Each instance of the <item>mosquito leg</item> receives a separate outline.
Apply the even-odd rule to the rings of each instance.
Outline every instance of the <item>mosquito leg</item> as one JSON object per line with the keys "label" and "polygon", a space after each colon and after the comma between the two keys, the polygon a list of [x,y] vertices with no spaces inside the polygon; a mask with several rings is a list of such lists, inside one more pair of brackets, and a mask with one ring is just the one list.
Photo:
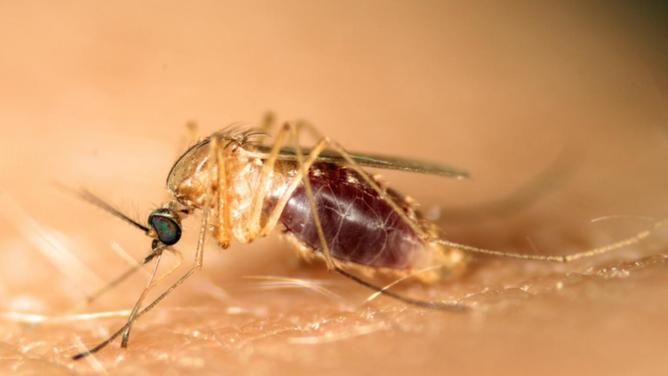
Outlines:
{"label": "mosquito leg", "polygon": [[[164,299],[173,291],[182,284],[197,271],[202,267],[195,265],[173,284],[147,306],[136,314],[134,320],[135,321],[151,310]],[[126,324],[101,343],[84,352],[77,354],[72,357],[73,360],[78,360],[94,354],[100,351],[116,339],[126,330],[129,325],[127,322]]]}
{"label": "mosquito leg", "polygon": [[[259,183],[260,188],[253,201],[253,210],[250,225],[251,238],[265,236],[274,229],[289,199],[295,190],[302,181],[310,187],[308,180],[308,171],[320,154],[329,143],[329,139],[325,138],[321,139],[318,143],[311,151],[305,162],[301,153],[301,149],[298,149],[299,167],[297,173],[288,184],[287,188],[269,214],[263,227],[257,233],[257,229],[260,225],[260,218],[263,201],[265,197],[264,186],[264,181],[269,173],[273,170],[278,154],[286,139],[289,134],[293,136],[293,143],[296,132],[294,125],[290,123],[286,123],[277,136],[271,152],[263,167]],[[328,245],[323,242],[323,248],[329,269],[334,269],[334,262],[331,258]],[[315,205],[312,203],[311,208],[314,217],[319,224],[319,218],[315,209]],[[323,231],[320,225],[319,231]],[[298,141],[296,145],[298,148]]]}
{"label": "mosquito leg", "polygon": [[327,145],[330,139],[325,138],[320,140],[316,146],[312,150],[302,165],[302,166],[292,178],[282,196],[278,199],[276,204],[269,215],[265,224],[261,230],[259,236],[265,236],[275,228],[286,205],[292,194],[307,174],[309,169]]}
{"label": "mosquito leg", "polygon": [[165,250],[169,251],[175,254],[178,258],[178,260],[168,271],[161,275],[155,278],[155,282],[153,283],[157,284],[163,280],[164,279],[171,275],[182,266],[184,259],[182,253],[174,248],[170,247],[166,247]]}
{"label": "mosquito leg", "polygon": [[224,140],[217,134],[212,137],[209,152],[209,161],[215,161],[217,167],[216,180],[216,188],[214,198],[216,205],[216,222],[214,225],[214,236],[217,240],[222,248],[225,249],[229,247],[231,239],[231,229],[230,206],[228,202],[227,172],[224,151],[225,147]]}
{"label": "mosquito leg", "polygon": [[257,186],[258,188],[257,192],[254,196],[251,206],[251,211],[248,230],[250,239],[254,239],[259,235],[261,228],[261,222],[260,224],[263,203],[267,193],[267,180],[273,171],[279,153],[281,149],[286,142],[287,137],[289,133],[289,126],[287,123],[277,134],[269,156],[264,163],[259,177]]}
{"label": "mosquito leg", "polygon": [[535,261],[542,261],[562,263],[567,263],[584,258],[588,258],[604,254],[638,243],[649,236],[660,228],[668,224],[668,220],[663,220],[655,223],[650,229],[642,231],[633,236],[621,240],[613,243],[583,251],[564,255],[547,255],[527,254],[519,252],[512,252],[492,250],[456,243],[441,239],[436,241],[440,244],[465,251],[493,256],[512,258]]}
{"label": "mosquito leg", "polygon": [[150,278],[146,286],[143,290],[136,302],[128,318],[125,331],[123,333],[121,347],[126,349],[128,344],[131,330],[135,317],[143,302],[148,293],[154,285],[154,281],[157,274],[162,256],[162,251],[163,247],[155,245],[157,247],[153,247],[155,251],[159,251],[157,258],[155,266]]}
{"label": "mosquito leg", "polygon": [[422,308],[432,309],[453,312],[465,312],[469,311],[473,308],[467,304],[456,303],[434,302],[410,298],[386,289],[375,285],[357,276],[350,273],[339,267],[335,267],[335,271],[343,276],[352,280],[359,284],[379,293],[390,297],[404,303]]}
{"label": "mosquito leg", "polygon": [[[314,222],[325,258],[328,270],[339,269],[334,260],[331,254],[328,243],[325,237],[324,232],[316,204],[315,197],[313,193],[308,174],[308,170],[310,166],[305,166],[302,151],[299,140],[299,127],[291,127],[291,136],[292,142],[295,148],[299,169],[303,174],[302,179]],[[326,140],[326,145],[330,142],[327,138]]]}
{"label": "mosquito leg", "polygon": [[[146,287],[138,299],[129,316],[127,328],[123,334],[121,347],[126,348],[129,340],[130,333],[132,326],[131,324],[145,298],[149,291],[161,281],[176,271],[181,265],[183,261],[183,258],[180,252],[170,247],[160,246],[154,246],[154,251],[158,257],[153,273],[151,275]],[[179,257],[179,261],[166,272],[158,277],[156,277],[162,255],[164,250],[167,250],[177,254]]]}

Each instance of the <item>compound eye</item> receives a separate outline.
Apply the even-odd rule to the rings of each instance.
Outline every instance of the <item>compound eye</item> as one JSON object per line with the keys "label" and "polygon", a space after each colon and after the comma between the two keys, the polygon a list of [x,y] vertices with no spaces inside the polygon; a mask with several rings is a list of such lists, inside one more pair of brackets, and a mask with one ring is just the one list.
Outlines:
{"label": "compound eye", "polygon": [[158,209],[149,215],[149,219],[148,221],[150,225],[155,231],[160,242],[166,245],[172,245],[178,242],[181,236],[181,228],[179,219],[173,212],[168,209]]}

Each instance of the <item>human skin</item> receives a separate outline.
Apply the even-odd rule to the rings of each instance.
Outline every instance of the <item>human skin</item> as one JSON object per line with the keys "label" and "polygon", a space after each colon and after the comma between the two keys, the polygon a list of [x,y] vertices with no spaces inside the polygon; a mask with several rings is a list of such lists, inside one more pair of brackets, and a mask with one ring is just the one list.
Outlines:
{"label": "human skin", "polygon": [[[440,212],[437,222],[449,240],[501,250],[543,254],[564,254],[615,242],[644,230],[667,215],[665,160],[668,153],[666,54],[659,50],[660,12],[599,4],[576,7],[521,4],[505,8],[492,5],[283,2],[263,5],[148,3],[138,6],[131,2],[44,4],[22,2],[0,4],[0,123],[3,129],[0,186],[0,373],[49,374],[127,373],[140,374],[384,374],[665,374],[668,235],[662,227],[639,243],[601,257],[566,265],[474,256],[464,276],[429,286],[408,279],[394,288],[403,294],[428,300],[457,300],[473,306],[473,313],[459,314],[419,309],[384,297],[365,303],[371,292],[317,264],[302,263],[277,232],[250,245],[236,244],[222,252],[213,241],[207,243],[204,269],[136,323],[126,351],[116,342],[90,360],[73,362],[69,356],[104,339],[123,324],[122,310],[130,309],[147,280],[143,272],[89,305],[81,305],[87,296],[129,267],[118,251],[119,247],[138,260],[150,250],[150,239],[135,229],[69,194],[62,186],[88,189],[140,221],[169,197],[163,185],[171,164],[190,141],[185,122],[196,121],[202,135],[239,121],[254,125],[268,109],[284,121],[303,117],[348,148],[439,161],[469,170],[473,177],[469,182],[377,170],[392,187],[416,199],[430,215]],[[177,245],[184,255],[184,268],[191,262],[199,221],[195,215],[184,223],[185,238]],[[327,293],[286,283],[281,278],[317,282]],[[516,196],[525,186],[540,187],[535,195]],[[177,259],[168,254],[162,262],[163,272]],[[110,313],[110,318],[88,318],[85,313]],[[555,165],[562,173],[550,174]]]}

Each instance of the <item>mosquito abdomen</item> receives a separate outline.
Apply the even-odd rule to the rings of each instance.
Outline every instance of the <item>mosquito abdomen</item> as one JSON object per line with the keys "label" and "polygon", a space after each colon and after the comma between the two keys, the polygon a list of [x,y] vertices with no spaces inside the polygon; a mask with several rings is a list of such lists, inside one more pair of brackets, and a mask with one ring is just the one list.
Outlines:
{"label": "mosquito abdomen", "polygon": [[[396,269],[410,269],[420,252],[424,252],[425,244],[410,226],[404,222],[388,203],[353,170],[336,164],[328,163],[317,163],[310,169],[309,179],[326,241],[334,258],[363,265]],[[283,211],[280,220],[290,234],[310,249],[321,252],[322,248],[304,186],[302,185],[295,190]],[[408,206],[402,196],[388,189],[388,194],[407,212]]]}

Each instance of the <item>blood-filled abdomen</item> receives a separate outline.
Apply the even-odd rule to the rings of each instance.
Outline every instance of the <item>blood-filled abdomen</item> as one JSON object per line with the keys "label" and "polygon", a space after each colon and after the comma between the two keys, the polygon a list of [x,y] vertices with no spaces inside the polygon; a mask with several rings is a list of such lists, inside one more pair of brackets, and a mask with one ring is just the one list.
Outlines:
{"label": "blood-filled abdomen", "polygon": [[[310,169],[309,178],[323,231],[332,256],[338,259],[369,266],[397,269],[410,269],[420,252],[424,252],[425,245],[409,225],[405,223],[386,201],[353,170],[342,166],[330,163],[317,163]],[[280,221],[291,234],[304,245],[320,253],[322,247],[304,186],[300,185],[293,193],[282,213]],[[388,193],[403,210],[407,212],[407,205],[398,193],[388,189]]]}

